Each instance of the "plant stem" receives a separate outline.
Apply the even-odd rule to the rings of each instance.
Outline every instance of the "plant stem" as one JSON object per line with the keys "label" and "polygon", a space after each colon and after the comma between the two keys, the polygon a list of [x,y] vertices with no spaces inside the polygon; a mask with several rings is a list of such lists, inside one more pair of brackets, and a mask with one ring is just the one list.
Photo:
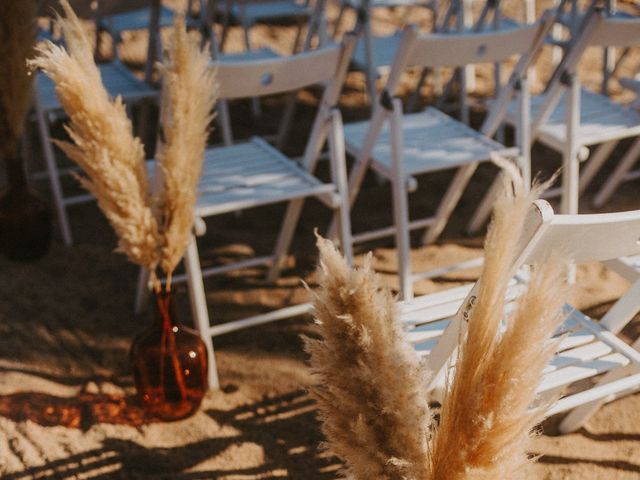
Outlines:
{"label": "plant stem", "polygon": [[183,400],[187,399],[187,394],[185,382],[176,347],[175,334],[171,323],[169,310],[170,296],[170,290],[165,289],[165,298],[158,297],[158,303],[163,320],[162,356],[163,360],[162,366],[164,366],[164,351],[166,343],[168,343],[169,353],[174,371],[181,398]]}

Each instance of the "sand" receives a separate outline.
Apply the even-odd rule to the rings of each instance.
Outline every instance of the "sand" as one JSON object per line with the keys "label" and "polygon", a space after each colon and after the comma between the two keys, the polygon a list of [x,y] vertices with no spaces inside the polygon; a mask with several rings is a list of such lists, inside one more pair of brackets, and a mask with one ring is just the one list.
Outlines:
{"label": "sand", "polygon": [[[147,420],[137,403],[128,364],[128,348],[134,336],[152,320],[149,312],[137,317],[132,312],[137,271],[114,251],[115,237],[94,204],[71,208],[75,246],[65,249],[57,239],[47,257],[29,265],[0,260],[0,475],[7,480],[38,479],[279,479],[335,479],[341,462],[318,449],[322,438],[314,404],[305,391],[312,380],[306,366],[300,335],[309,332],[309,318],[290,319],[214,339],[222,389],[208,392],[197,415],[170,424]],[[579,433],[557,436],[557,417],[546,421],[531,453],[540,455],[536,479],[640,479],[640,393],[606,404]],[[300,277],[312,284],[315,259],[313,228],[326,226],[329,216],[322,206],[309,201],[284,273],[274,285],[266,282],[260,269],[232,273],[205,281],[209,310],[215,324],[307,300]],[[201,241],[203,263],[212,264],[270,251],[284,207],[275,206],[236,215],[228,215],[208,222],[208,233]],[[463,237],[462,228],[496,169],[489,166],[480,169],[438,244],[420,247],[415,236],[412,257],[416,269],[430,268],[479,255],[482,239]],[[601,316],[628,286],[626,282],[600,265],[581,266],[573,303],[595,317]],[[354,215],[354,230],[389,221],[389,188],[369,176]],[[279,99],[265,101],[263,116],[254,121],[247,104],[234,105],[233,118],[237,135],[272,133],[283,104]],[[390,240],[357,248],[357,264],[371,248],[375,265],[393,289],[396,285],[395,251]],[[312,118],[317,92],[303,92],[300,96],[301,107],[287,151],[299,155]],[[366,116],[362,75],[351,74],[341,102],[347,122]],[[412,197],[412,213],[418,215],[430,212],[450,173],[432,175]],[[623,185],[605,208],[609,211],[639,208],[636,182]],[[469,281],[478,274],[475,270],[416,285],[417,293],[427,293]],[[256,28],[257,41],[287,46],[294,33],[290,27]],[[535,167],[549,173],[559,166],[558,155],[537,146]],[[182,322],[191,324],[186,287],[180,284],[175,297]],[[636,318],[623,333],[628,340],[640,336],[640,319]],[[381,31],[400,17],[395,14],[375,21]],[[583,197],[582,210],[592,211],[589,203],[600,180]],[[481,78],[479,90],[487,88]]]}

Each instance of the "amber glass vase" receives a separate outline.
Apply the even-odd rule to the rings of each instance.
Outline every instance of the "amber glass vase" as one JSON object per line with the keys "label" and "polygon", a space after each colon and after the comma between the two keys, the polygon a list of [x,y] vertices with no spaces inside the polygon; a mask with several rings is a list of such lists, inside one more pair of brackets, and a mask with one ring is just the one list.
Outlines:
{"label": "amber glass vase", "polygon": [[7,156],[4,158],[6,165],[9,184],[7,190],[0,194],[0,252],[11,260],[26,261],[35,260],[45,255],[48,251],[51,243],[52,221],[51,211],[46,201],[28,185],[24,172],[21,158],[14,156]]}
{"label": "amber glass vase", "polygon": [[139,399],[150,416],[164,420],[177,420],[193,414],[198,408],[208,388],[207,380],[208,364],[206,346],[197,332],[177,322],[172,295],[163,292],[155,296],[156,316],[151,327],[139,334],[134,340],[130,351],[130,355],[135,383]]}

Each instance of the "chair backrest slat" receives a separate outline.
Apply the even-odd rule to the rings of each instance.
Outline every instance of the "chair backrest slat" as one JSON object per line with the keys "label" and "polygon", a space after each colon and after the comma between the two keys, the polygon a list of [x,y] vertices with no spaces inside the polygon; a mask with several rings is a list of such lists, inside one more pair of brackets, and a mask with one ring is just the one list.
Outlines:
{"label": "chair backrest slat", "polygon": [[427,67],[444,66],[457,67],[471,64],[503,62],[512,56],[525,53],[534,41],[539,28],[538,23],[522,27],[497,30],[480,33],[454,34],[427,34],[418,36],[415,40],[407,61],[407,66],[418,66]]}
{"label": "chair backrest slat", "polygon": [[610,17],[602,20],[592,35],[590,42],[590,46],[615,47],[631,47],[640,45],[640,17],[636,18],[618,18]]}
{"label": "chair backrest slat", "polygon": [[597,214],[565,215],[554,215],[543,234],[535,244],[525,260],[526,264],[534,264],[545,260],[551,253],[577,262],[610,260],[623,256],[640,254],[640,210],[635,211]]}
{"label": "chair backrest slat", "polygon": [[287,57],[273,58],[263,60],[229,61],[222,60],[213,62],[217,70],[217,77],[219,85],[219,99],[226,99],[255,97],[292,91],[329,80],[334,77],[341,55],[340,45],[336,44],[316,50]]}

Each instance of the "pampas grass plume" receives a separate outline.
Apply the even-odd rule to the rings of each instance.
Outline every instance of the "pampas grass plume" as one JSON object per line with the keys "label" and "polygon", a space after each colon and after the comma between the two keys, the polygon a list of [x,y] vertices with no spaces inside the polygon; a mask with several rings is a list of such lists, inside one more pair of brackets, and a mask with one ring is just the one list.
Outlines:
{"label": "pampas grass plume", "polygon": [[159,210],[162,214],[161,229],[164,239],[161,251],[160,267],[168,274],[173,271],[183,255],[189,241],[193,217],[193,211],[210,124],[213,118],[213,110],[217,97],[217,86],[215,80],[215,71],[209,65],[209,49],[200,50],[198,38],[188,36],[184,19],[181,15],[177,20],[173,37],[166,60],[159,68],[163,78],[161,123],[163,143],[159,149],[158,160],[163,187],[159,193]]}
{"label": "pampas grass plume", "polygon": [[352,270],[328,240],[318,238],[318,247],[320,251],[319,288],[315,296],[314,309],[318,332],[323,339],[306,339],[306,349],[311,357],[311,367],[319,383],[311,387],[311,394],[317,401],[329,450],[346,461],[346,474],[352,479],[427,479],[429,429],[431,417],[426,400],[427,377],[423,373],[417,355],[405,339],[403,330],[395,317],[395,300],[388,290],[381,287],[380,280],[372,271],[369,258],[362,269]]}
{"label": "pampas grass plume", "polygon": [[461,338],[452,382],[447,389],[440,412],[440,423],[436,425],[427,407],[427,377],[394,316],[395,300],[371,271],[369,258],[361,270],[351,270],[329,241],[318,239],[320,254],[319,287],[314,299],[315,317],[321,339],[307,340],[307,350],[311,355],[311,367],[320,383],[310,389],[317,402],[329,450],[346,462],[346,474],[353,479],[487,480],[531,478],[529,467],[532,463],[527,453],[533,427],[543,418],[544,408],[532,408],[543,371],[558,345],[549,339],[562,319],[561,310],[566,293],[565,282],[566,265],[553,257],[535,268],[526,291],[511,314],[505,316],[506,293],[521,246],[524,223],[533,201],[547,184],[536,186],[528,193],[516,169],[498,160],[503,169],[504,188],[495,205],[493,220],[488,232],[485,247],[485,261],[465,336]]}
{"label": "pampas grass plume", "polygon": [[66,128],[74,143],[56,142],[70,158],[80,165],[86,175],[79,177],[80,182],[96,196],[99,205],[115,230],[119,240],[118,250],[126,254],[129,260],[150,270],[155,286],[159,288],[155,275],[156,268],[160,267],[167,277],[166,290],[171,289],[171,274],[182,257],[189,241],[200,173],[216,96],[215,71],[209,67],[208,49],[200,49],[195,39],[188,37],[183,17],[178,17],[165,64],[160,66],[163,79],[161,110],[163,141],[159,149],[157,174],[162,182],[154,197],[151,192],[142,142],[132,134],[132,127],[121,98],[111,100],[101,81],[100,72],[94,61],[90,39],[67,0],[60,0],[66,18],[58,18],[68,50],[49,42],[38,48],[38,56],[30,62],[32,68],[41,68],[55,83],[58,96],[71,121]]}
{"label": "pampas grass plume", "polygon": [[532,478],[528,467],[531,463],[527,454],[532,428],[543,418],[544,410],[531,408],[545,366],[555,351],[555,342],[548,341],[562,319],[561,310],[566,293],[564,277],[567,265],[557,259],[549,259],[533,272],[526,292],[519,300],[515,313],[504,319],[506,293],[528,209],[540,190],[539,186],[527,194],[520,179],[504,175],[505,182],[502,195],[496,200],[493,219],[485,244],[485,265],[479,281],[478,295],[469,319],[467,335],[458,351],[453,381],[445,396],[441,411],[441,422],[434,436],[431,460],[432,478],[446,480],[475,480]]}
{"label": "pampas grass plume", "polygon": [[35,41],[36,25],[35,21],[36,9],[36,0],[0,0],[0,61],[2,65],[0,69],[0,155],[12,156],[17,153],[18,142],[22,135],[26,116],[31,105],[32,91],[32,80],[25,60],[31,56]]}
{"label": "pampas grass plume", "polygon": [[37,49],[38,55],[29,63],[33,68],[40,68],[55,82],[57,95],[64,109],[70,117],[70,123],[65,127],[74,143],[55,142],[69,157],[81,166],[86,176],[79,177],[82,184],[95,195],[99,205],[116,232],[119,240],[118,250],[126,255],[130,261],[145,267],[153,272],[159,261],[159,231],[151,206],[143,145],[132,133],[132,127],[121,98],[111,100],[102,83],[99,70],[94,62],[92,49],[88,35],[67,0],[60,0],[66,17],[56,19],[63,32],[68,51],[48,41]]}

